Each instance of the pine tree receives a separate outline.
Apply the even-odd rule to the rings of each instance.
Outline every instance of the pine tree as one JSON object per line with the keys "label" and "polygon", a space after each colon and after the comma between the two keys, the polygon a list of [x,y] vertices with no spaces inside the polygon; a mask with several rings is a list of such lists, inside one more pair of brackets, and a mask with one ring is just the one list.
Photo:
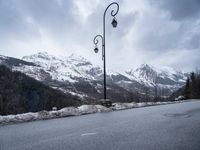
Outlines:
{"label": "pine tree", "polygon": [[198,93],[197,95],[198,92],[198,89],[197,84],[198,86],[197,81],[197,77],[195,76],[197,76],[193,71],[191,74],[191,94],[192,98],[197,98],[198,97]]}
{"label": "pine tree", "polygon": [[190,97],[190,79],[188,78],[187,77],[186,84],[184,92],[184,95],[186,99],[189,99]]}
{"label": "pine tree", "polygon": [[0,115],[4,114],[3,113],[3,99],[1,95],[0,96]]}
{"label": "pine tree", "polygon": [[200,98],[200,74],[198,74],[197,77],[197,98]]}

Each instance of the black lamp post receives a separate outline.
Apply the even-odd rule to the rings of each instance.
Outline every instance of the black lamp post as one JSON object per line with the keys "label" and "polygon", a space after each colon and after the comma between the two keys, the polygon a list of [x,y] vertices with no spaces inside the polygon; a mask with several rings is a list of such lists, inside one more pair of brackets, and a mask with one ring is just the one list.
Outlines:
{"label": "black lamp post", "polygon": [[99,49],[98,49],[97,45],[99,41],[98,42],[98,38],[101,38],[102,42],[102,58],[104,66],[104,100],[108,99],[107,98],[106,89],[106,61],[105,50],[106,46],[104,45],[106,45],[105,40],[106,42],[105,37],[105,21],[106,13],[109,7],[112,7],[110,6],[115,5],[117,7],[116,11],[112,9],[111,14],[112,17],[113,15],[113,19],[111,23],[114,28],[118,27],[117,26],[117,22],[115,18],[115,17],[117,14],[119,10],[119,4],[115,2],[112,3],[105,9],[103,17],[103,36],[101,35],[100,34],[95,36],[93,41],[95,45],[95,50],[94,48],[95,53],[98,53]]}

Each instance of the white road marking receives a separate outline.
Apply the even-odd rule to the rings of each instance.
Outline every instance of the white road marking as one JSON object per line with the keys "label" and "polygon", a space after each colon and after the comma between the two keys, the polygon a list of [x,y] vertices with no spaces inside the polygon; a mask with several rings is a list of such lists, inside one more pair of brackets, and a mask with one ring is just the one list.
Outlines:
{"label": "white road marking", "polygon": [[90,133],[86,133],[80,135],[82,136],[87,136],[96,135],[98,133],[96,132],[92,132]]}

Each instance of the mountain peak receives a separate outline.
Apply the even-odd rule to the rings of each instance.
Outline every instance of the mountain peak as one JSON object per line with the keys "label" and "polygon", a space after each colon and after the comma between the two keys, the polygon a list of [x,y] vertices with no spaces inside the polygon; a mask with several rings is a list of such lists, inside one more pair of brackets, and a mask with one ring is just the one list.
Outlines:
{"label": "mountain peak", "polygon": [[139,67],[135,70],[139,69],[142,70],[140,69],[145,70],[143,69],[148,70],[154,70],[156,69],[152,66],[146,63],[142,64],[141,63],[140,67]]}
{"label": "mountain peak", "polygon": [[71,64],[72,63],[75,65],[81,66],[84,65],[92,65],[92,63],[85,58],[79,55],[75,54],[72,54],[66,58],[67,62]]}
{"label": "mountain peak", "polygon": [[56,57],[52,55],[47,52],[43,51],[45,52],[39,52],[35,54],[30,55],[22,57],[23,60],[27,60],[27,61],[40,59],[45,60],[51,60],[58,59]]}
{"label": "mountain peak", "polygon": [[37,55],[40,56],[44,56],[48,57],[50,54],[48,52],[44,51],[40,52],[38,52]]}
{"label": "mountain peak", "polygon": [[79,55],[72,53],[74,54],[71,54],[68,58],[68,60],[77,61],[85,61],[83,62],[89,61],[87,59]]}

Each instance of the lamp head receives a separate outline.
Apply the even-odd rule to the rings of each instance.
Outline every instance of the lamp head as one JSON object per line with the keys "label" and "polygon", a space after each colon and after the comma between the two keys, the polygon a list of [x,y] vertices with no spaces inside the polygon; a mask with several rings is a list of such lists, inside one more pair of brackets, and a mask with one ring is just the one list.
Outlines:
{"label": "lamp head", "polygon": [[112,24],[113,27],[116,28],[118,23],[115,18],[116,17],[114,17],[111,24]]}
{"label": "lamp head", "polygon": [[97,51],[99,51],[97,47],[95,47],[94,52],[97,53],[99,52]]}

